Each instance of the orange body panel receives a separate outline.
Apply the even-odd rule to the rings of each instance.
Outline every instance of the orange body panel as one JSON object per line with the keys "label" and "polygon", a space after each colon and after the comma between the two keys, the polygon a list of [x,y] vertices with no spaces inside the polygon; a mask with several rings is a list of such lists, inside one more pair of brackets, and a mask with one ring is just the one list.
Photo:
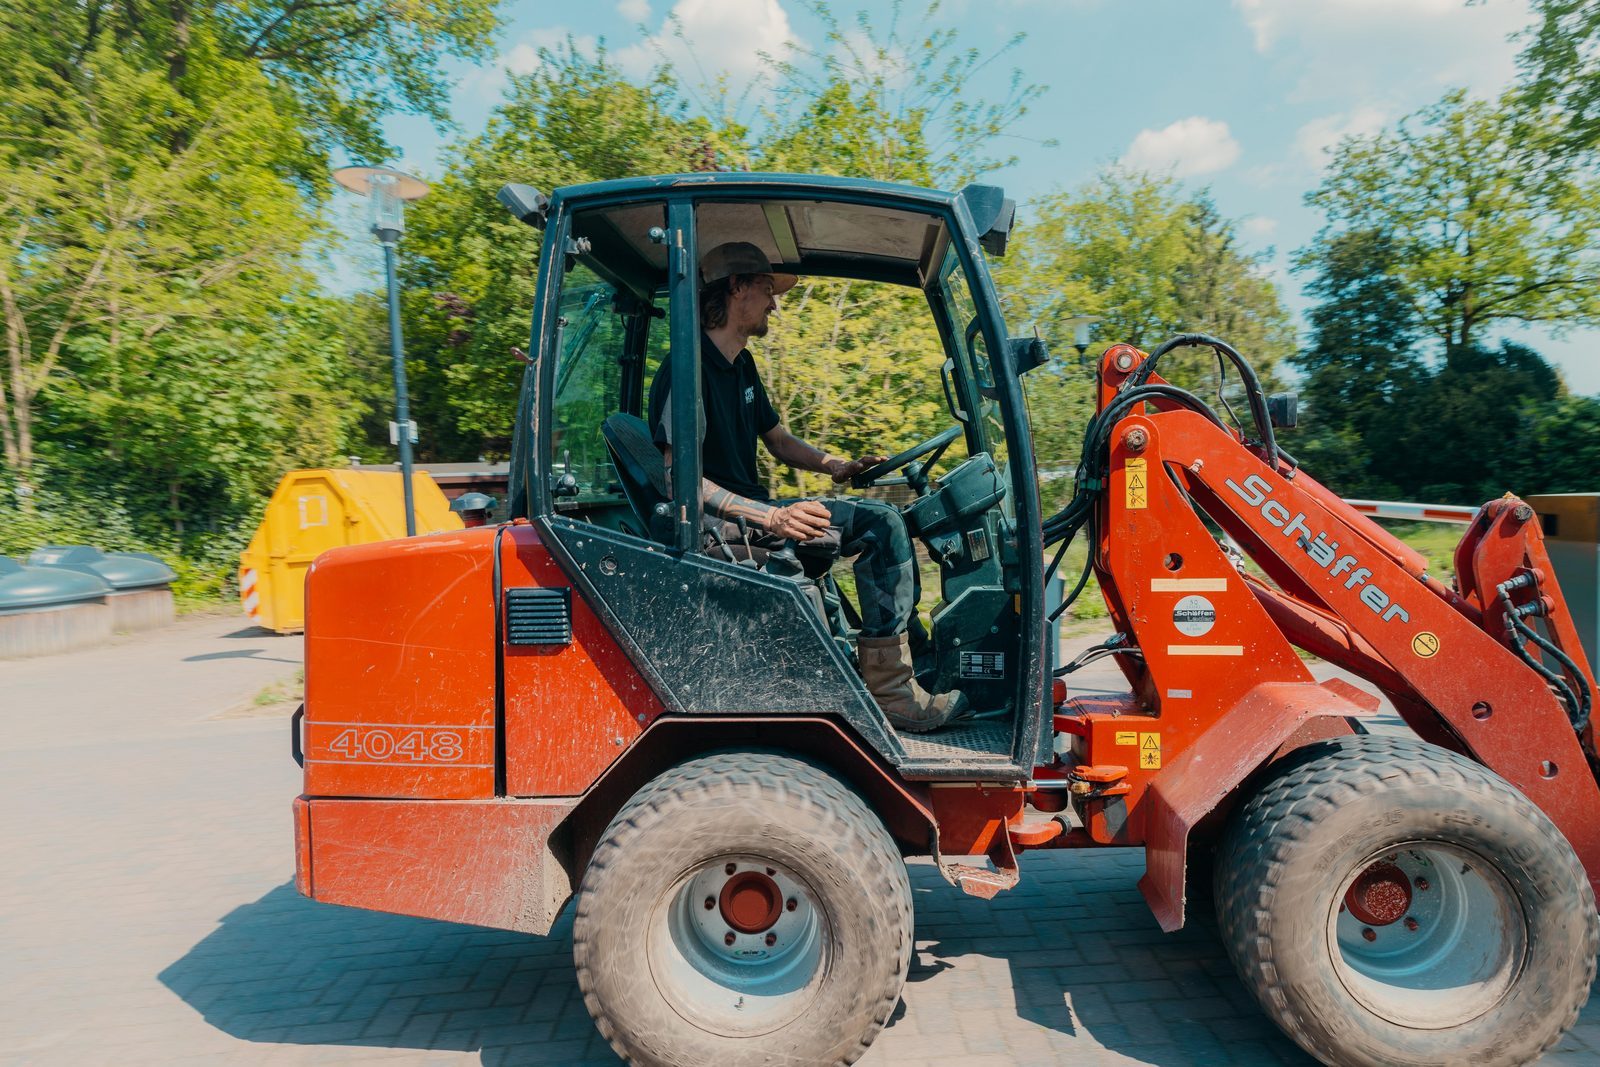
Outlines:
{"label": "orange body panel", "polygon": [[478,529],[330,550],[314,562],[307,585],[305,792],[309,795],[453,799],[494,796],[495,660],[493,546],[495,529]]}
{"label": "orange body panel", "polygon": [[317,900],[369,909],[539,933],[546,933],[571,889],[570,877],[548,848],[548,837],[574,806],[569,801],[390,801],[312,798],[306,803],[312,859],[310,870],[300,872]]}
{"label": "orange body panel", "polygon": [[[571,796],[583,793],[663,710],[658,699],[582,595],[572,596],[572,643],[564,646],[507,646],[504,661],[507,794],[517,796]],[[530,525],[507,527],[501,544],[503,584],[508,589],[524,586],[562,587],[570,584]]]}

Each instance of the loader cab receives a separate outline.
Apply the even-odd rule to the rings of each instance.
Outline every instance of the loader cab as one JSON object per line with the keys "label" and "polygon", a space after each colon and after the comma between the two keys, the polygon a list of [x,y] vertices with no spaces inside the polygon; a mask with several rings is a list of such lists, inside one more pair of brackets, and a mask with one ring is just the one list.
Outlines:
{"label": "loader cab", "polygon": [[[670,711],[686,715],[819,714],[839,717],[907,776],[1023,778],[1048,751],[1038,506],[1032,453],[1018,375],[1037,359],[1037,345],[1008,339],[983,256],[1002,251],[1013,208],[995,187],[974,186],[954,195],[880,183],[810,177],[696,175],[610,182],[560,190],[547,201],[525,188],[501,199],[544,232],[531,351],[521,396],[512,473],[512,515],[530,519],[582,598],[601,618]],[[852,662],[852,624],[858,620],[847,560],[823,575],[780,559],[750,559],[701,521],[699,451],[677,448],[669,477],[645,423],[650,385],[670,352],[672,440],[699,441],[702,422],[698,262],[705,251],[730,240],[755,243],[778,270],[800,276],[767,337],[750,344],[781,420],[797,422],[816,445],[842,454],[854,443],[892,458],[869,483],[827,490],[878,496],[899,506],[922,562],[924,612],[911,628],[919,678],[932,691],[962,688],[981,717],[928,735],[896,734],[865,690]],[[774,497],[819,496],[822,484],[797,484],[781,465],[768,472]],[[844,362],[869,371],[872,386],[843,394],[832,387]],[[882,439],[860,440],[857,425],[876,413]],[[883,327],[871,335],[850,328],[853,314]]]}

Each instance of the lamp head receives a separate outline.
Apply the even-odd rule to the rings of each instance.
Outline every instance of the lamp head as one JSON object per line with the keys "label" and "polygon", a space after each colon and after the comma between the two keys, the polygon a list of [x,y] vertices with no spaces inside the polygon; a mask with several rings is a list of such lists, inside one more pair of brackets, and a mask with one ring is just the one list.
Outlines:
{"label": "lamp head", "polygon": [[407,201],[419,199],[429,191],[426,183],[404,172],[385,167],[353,166],[334,170],[333,178],[343,187],[369,199],[369,222],[371,230],[382,244],[393,246],[404,232],[404,206]]}

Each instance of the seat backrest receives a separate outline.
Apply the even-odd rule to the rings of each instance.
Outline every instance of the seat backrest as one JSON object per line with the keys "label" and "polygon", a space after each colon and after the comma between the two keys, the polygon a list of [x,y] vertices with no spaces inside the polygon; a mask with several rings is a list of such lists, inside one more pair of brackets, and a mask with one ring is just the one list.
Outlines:
{"label": "seat backrest", "polygon": [[647,425],[641,418],[624,413],[615,413],[604,419],[602,432],[618,472],[624,493],[639,519],[644,530],[654,532],[656,524],[653,520],[656,506],[668,500],[666,470],[662,454],[653,440]]}

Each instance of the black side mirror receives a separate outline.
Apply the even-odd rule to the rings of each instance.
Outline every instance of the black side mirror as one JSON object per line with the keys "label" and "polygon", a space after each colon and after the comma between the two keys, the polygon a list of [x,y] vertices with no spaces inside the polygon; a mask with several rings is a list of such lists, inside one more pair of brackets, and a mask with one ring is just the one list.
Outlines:
{"label": "black side mirror", "polygon": [[497,199],[518,220],[538,229],[544,229],[549,207],[549,198],[534,188],[523,184],[511,183],[502,187],[496,194]]}
{"label": "black side mirror", "polygon": [[1050,359],[1048,348],[1042,338],[1033,337],[1011,338],[1009,344],[1012,363],[1016,374],[1020,375],[1048,363]]}
{"label": "black side mirror", "polygon": [[1297,427],[1297,415],[1298,399],[1295,393],[1277,393],[1269,396],[1267,400],[1269,419],[1275,429],[1291,429]]}

